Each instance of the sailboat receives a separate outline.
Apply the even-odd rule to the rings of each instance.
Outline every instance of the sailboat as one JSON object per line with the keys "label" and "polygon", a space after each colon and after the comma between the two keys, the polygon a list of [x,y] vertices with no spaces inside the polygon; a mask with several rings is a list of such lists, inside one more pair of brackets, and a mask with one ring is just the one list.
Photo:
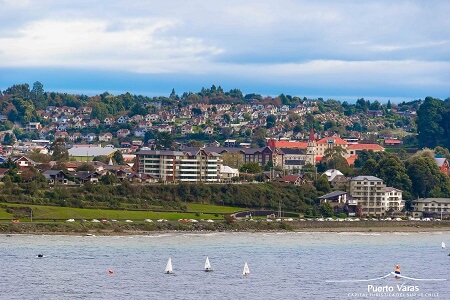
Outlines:
{"label": "sailboat", "polygon": [[444,251],[445,247],[446,247],[444,242],[442,242],[442,248]]}
{"label": "sailboat", "polygon": [[169,258],[165,269],[164,273],[169,274],[173,274],[173,271],[171,258]]}
{"label": "sailboat", "polygon": [[245,276],[250,274],[249,268],[247,263],[246,261],[244,267],[243,271],[243,275]]}
{"label": "sailboat", "polygon": [[213,268],[212,270],[211,265],[208,257],[207,256],[204,267],[204,271],[207,272],[213,271]]}

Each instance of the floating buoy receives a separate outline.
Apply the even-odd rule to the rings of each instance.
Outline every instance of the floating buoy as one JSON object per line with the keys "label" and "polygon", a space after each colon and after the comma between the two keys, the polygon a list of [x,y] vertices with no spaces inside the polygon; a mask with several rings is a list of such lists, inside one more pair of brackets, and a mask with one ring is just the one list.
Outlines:
{"label": "floating buoy", "polygon": [[114,271],[110,269],[109,268],[108,273],[111,275],[115,274],[114,273]]}

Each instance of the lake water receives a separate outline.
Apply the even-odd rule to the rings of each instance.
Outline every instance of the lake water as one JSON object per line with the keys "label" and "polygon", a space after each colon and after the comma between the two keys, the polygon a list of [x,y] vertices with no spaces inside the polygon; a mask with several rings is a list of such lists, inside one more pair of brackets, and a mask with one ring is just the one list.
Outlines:
{"label": "lake water", "polygon": [[[114,237],[92,236],[42,236],[24,235],[0,236],[0,299],[359,299],[363,298],[410,299],[450,299],[450,249],[441,250],[441,242],[450,245],[450,232],[408,233],[350,233],[213,233],[195,234],[173,233],[144,236],[120,236]],[[400,265],[402,274],[411,278],[428,280],[396,279],[391,276],[374,280],[392,272],[396,264]],[[169,256],[172,259],[175,275],[162,274]],[[215,272],[202,272],[207,255]],[[249,266],[251,274],[243,277],[242,272],[245,261]],[[403,285],[408,291],[397,291]],[[381,287],[386,293],[376,293]],[[40,253],[44,254],[44,259],[36,256]],[[427,279],[448,279],[443,281]],[[109,270],[115,271],[111,276]]]}

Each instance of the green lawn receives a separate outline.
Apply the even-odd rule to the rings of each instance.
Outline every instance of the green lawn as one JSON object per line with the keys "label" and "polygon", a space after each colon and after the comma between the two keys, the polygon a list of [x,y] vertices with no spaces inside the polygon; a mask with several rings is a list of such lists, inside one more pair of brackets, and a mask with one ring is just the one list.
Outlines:
{"label": "green lawn", "polygon": [[[12,204],[8,203],[7,206],[28,207],[33,210],[33,220],[37,221],[42,220],[59,220],[74,219],[79,220],[106,219],[127,220],[142,221],[145,219],[150,219],[154,220],[161,219],[173,220],[184,219],[223,219],[222,214],[232,213],[241,209],[238,208],[212,205],[188,204],[188,212],[164,212],[146,211],[116,210],[88,209],[66,207],[34,205]],[[5,209],[0,208],[0,219],[13,219],[13,215],[6,213]],[[31,219],[28,216],[21,218],[23,222]],[[199,216],[195,215],[199,212]]]}
{"label": "green lawn", "polygon": [[198,212],[202,213],[206,212],[211,213],[226,214],[233,213],[244,209],[242,208],[226,206],[209,205],[201,204],[187,204],[187,207],[188,211],[193,212]]}
{"label": "green lawn", "polygon": [[13,217],[12,215],[8,213],[2,208],[0,208],[0,219],[12,219]]}

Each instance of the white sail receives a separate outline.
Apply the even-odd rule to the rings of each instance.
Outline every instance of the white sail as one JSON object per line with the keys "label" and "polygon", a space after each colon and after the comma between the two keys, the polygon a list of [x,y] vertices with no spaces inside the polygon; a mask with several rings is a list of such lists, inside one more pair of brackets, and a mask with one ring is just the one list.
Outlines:
{"label": "white sail", "polygon": [[169,274],[173,273],[172,263],[171,258],[169,258],[164,272],[165,273]]}
{"label": "white sail", "polygon": [[247,275],[250,274],[249,268],[247,262],[246,262],[244,266],[243,273],[243,275]]}
{"label": "white sail", "polygon": [[444,248],[446,247],[444,242],[442,242],[442,249],[446,249]]}
{"label": "white sail", "polygon": [[210,262],[208,257],[207,257],[205,262],[204,269],[206,271],[210,271],[212,270]]}

